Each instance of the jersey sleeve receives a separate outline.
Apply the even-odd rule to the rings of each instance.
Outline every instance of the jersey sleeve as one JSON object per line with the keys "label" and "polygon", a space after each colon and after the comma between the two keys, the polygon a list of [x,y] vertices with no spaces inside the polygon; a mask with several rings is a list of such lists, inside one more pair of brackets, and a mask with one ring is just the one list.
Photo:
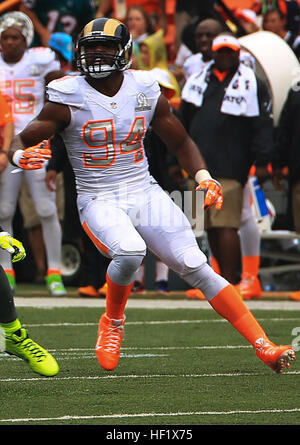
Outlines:
{"label": "jersey sleeve", "polygon": [[80,91],[76,76],[65,76],[65,77],[53,80],[46,87],[47,101],[53,102],[76,107],[81,108],[84,104],[84,99]]}
{"label": "jersey sleeve", "polygon": [[57,71],[61,69],[60,64],[60,62],[56,59],[56,55],[54,51],[47,47],[37,47],[29,49],[29,54],[33,63],[37,64],[40,68],[43,73],[44,76],[53,71]]}

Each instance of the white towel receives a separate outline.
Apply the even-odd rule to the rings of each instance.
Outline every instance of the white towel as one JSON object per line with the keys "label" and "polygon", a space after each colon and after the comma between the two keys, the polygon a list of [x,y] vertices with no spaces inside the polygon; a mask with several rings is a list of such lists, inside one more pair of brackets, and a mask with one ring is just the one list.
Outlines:
{"label": "white towel", "polygon": [[[238,68],[227,88],[226,87],[224,98],[220,110],[222,113],[236,116],[244,116],[251,117],[259,115],[259,106],[257,94],[257,81],[253,70],[242,63],[241,62]],[[182,99],[193,104],[198,107],[202,106],[204,94],[208,84],[213,62],[204,68],[201,73],[190,76],[185,85],[182,92]]]}

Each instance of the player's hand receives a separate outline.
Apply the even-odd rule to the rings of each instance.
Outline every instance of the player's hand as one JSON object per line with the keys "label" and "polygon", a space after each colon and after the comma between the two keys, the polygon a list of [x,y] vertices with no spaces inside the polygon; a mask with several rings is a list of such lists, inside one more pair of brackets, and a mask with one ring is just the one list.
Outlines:
{"label": "player's hand", "polygon": [[26,253],[24,248],[21,242],[10,236],[9,233],[5,232],[0,232],[0,247],[5,250],[12,254],[12,263],[17,262],[24,259],[26,257]]}
{"label": "player's hand", "polygon": [[198,191],[204,191],[204,208],[205,210],[210,208],[214,205],[217,210],[221,209],[223,205],[223,198],[222,189],[220,183],[213,179],[207,179],[200,182],[196,189]]}
{"label": "player's hand", "polygon": [[54,170],[48,170],[46,174],[46,176],[45,180],[47,188],[52,192],[56,191],[56,184],[57,172]]}
{"label": "player's hand", "polygon": [[25,170],[31,170],[40,169],[44,167],[45,162],[51,158],[51,154],[50,145],[48,140],[45,140],[34,146],[29,147],[24,150],[22,150],[22,154],[18,160],[17,163],[19,167]]}

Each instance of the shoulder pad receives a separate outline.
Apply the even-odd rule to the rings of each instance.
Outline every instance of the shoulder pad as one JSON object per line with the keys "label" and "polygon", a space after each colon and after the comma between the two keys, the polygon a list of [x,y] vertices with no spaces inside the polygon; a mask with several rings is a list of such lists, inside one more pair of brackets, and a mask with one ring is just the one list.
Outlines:
{"label": "shoulder pad", "polygon": [[56,55],[54,51],[47,47],[36,47],[28,49],[28,52],[34,63],[41,65],[46,65],[55,60],[56,60]]}
{"label": "shoulder pad", "polygon": [[48,99],[50,101],[56,102],[71,106],[82,107],[84,103],[84,99],[82,95],[78,79],[81,76],[66,76],[54,80],[49,83],[46,88]]}
{"label": "shoulder pad", "polygon": [[153,85],[154,89],[158,84],[153,75],[150,71],[142,70],[129,70],[130,74],[131,72],[134,78],[137,83],[147,87],[152,87]]}

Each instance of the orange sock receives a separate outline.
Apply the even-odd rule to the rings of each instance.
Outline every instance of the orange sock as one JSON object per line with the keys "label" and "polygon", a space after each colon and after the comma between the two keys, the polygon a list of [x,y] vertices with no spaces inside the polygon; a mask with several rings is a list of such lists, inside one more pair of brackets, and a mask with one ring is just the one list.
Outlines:
{"label": "orange sock", "polygon": [[61,275],[61,270],[59,269],[47,269],[47,275],[56,274]]}
{"label": "orange sock", "polygon": [[248,275],[253,276],[257,276],[258,274],[260,262],[260,256],[243,256],[242,259],[242,276]]}
{"label": "orange sock", "polygon": [[4,269],[5,273],[7,273],[15,277],[16,275],[14,269]]}
{"label": "orange sock", "polygon": [[215,257],[212,256],[210,259],[211,266],[214,271],[219,274],[220,274],[220,268],[218,262]]}
{"label": "orange sock", "polygon": [[131,284],[123,286],[124,285],[119,285],[113,282],[107,274],[106,277],[107,284],[106,307],[106,314],[109,318],[114,319],[119,319],[123,318],[126,304],[131,291],[133,285],[133,281]]}
{"label": "orange sock", "polygon": [[249,310],[233,286],[230,284],[224,288],[212,299],[209,302],[215,311],[230,322],[233,326],[248,342],[254,346],[257,339],[264,337],[267,338],[266,334],[253,315]]}

